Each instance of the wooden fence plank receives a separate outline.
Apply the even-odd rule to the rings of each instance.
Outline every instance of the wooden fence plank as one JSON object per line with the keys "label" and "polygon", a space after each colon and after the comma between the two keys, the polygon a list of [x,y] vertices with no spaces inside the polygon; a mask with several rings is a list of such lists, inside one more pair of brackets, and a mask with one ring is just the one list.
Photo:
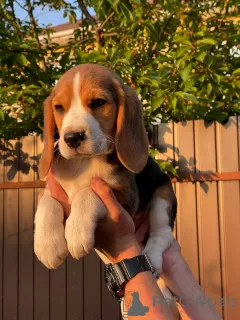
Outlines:
{"label": "wooden fence plank", "polygon": [[170,123],[158,125],[157,129],[157,141],[156,146],[159,150],[161,154],[161,159],[167,161],[169,161],[172,165],[173,163],[175,158],[174,141],[174,135],[173,133],[174,127],[172,122]]}
{"label": "wooden fence plank", "polygon": [[[18,316],[18,200],[19,202],[18,190],[5,190],[4,195],[4,261],[3,280],[4,284],[3,301],[3,320],[17,320]],[[20,142],[15,140],[16,141],[10,141],[8,156],[4,164],[6,166],[5,177],[5,181],[18,181],[19,155]]]}
{"label": "wooden fence plank", "polygon": [[[220,223],[221,255],[222,267],[223,289],[223,295],[225,300],[224,315],[224,319],[229,320],[227,319],[235,320],[239,319],[240,311],[240,306],[233,305],[233,298],[240,301],[240,277],[237,276],[240,269],[240,248],[238,244],[240,243],[240,219],[239,186],[239,182],[235,181],[227,182],[219,182],[220,215]],[[228,123],[223,126],[217,123],[218,170],[225,171],[234,171],[239,170],[238,147],[238,141],[237,136],[238,132],[236,117],[232,117]],[[228,298],[232,303],[227,303]]]}
{"label": "wooden fence plank", "polygon": [[[197,198],[198,210],[197,214],[198,218],[198,235],[199,251],[200,273],[200,284],[207,296],[216,300],[222,297],[221,269],[220,258],[219,229],[218,222],[218,207],[217,184],[216,182],[197,182]],[[216,171],[216,153],[215,130],[215,125],[205,126],[204,121],[195,121],[195,148],[197,172],[202,173],[207,172]],[[216,305],[217,310],[222,317],[222,306]]]}
{"label": "wooden fence plank", "polygon": [[101,287],[100,260],[98,256],[94,252],[84,257],[84,320],[97,320],[101,319],[101,299],[102,301],[101,292]]}
{"label": "wooden fence plank", "polygon": [[[34,190],[29,188],[30,189],[23,189],[19,190],[19,307],[18,314],[19,320],[29,320],[33,319],[33,221],[34,199]],[[22,156],[21,159],[24,159],[24,155],[27,153],[30,157],[34,157],[34,151],[35,147],[34,142],[34,137],[28,136],[30,137],[24,137],[21,141],[22,145],[21,152],[20,150]],[[21,181],[25,181],[30,179],[33,180],[34,174],[33,170],[28,166],[30,162],[22,162],[25,160],[22,160],[21,166],[20,177],[19,177]]]}
{"label": "wooden fence plank", "polygon": [[[174,143],[173,126],[173,122],[165,124],[158,125],[157,138],[157,145],[156,145],[160,152],[161,153],[160,158],[162,160],[167,161],[171,163],[171,165],[174,165],[175,154],[174,153]],[[177,227],[175,223],[175,229],[174,227],[173,234],[176,239],[177,237],[176,233],[177,231]]]}
{"label": "wooden fence plank", "polygon": [[238,171],[240,171],[240,116],[238,116],[237,119],[237,131],[238,147],[238,169],[239,167]]}
{"label": "wooden fence plank", "polygon": [[[156,145],[159,150],[161,154],[160,159],[164,160],[165,161],[170,162],[171,165],[174,165],[175,156],[174,141],[174,131],[173,133],[174,127],[172,122],[170,123],[169,123],[158,125],[157,129],[157,141]],[[178,320],[180,317],[178,311],[176,307],[172,306],[172,311],[174,314],[175,319]],[[173,236],[177,239],[177,222],[176,220],[175,225],[173,232]],[[175,185],[174,188],[175,190]]]}
{"label": "wooden fence plank", "polygon": [[65,320],[66,318],[66,264],[64,261],[64,264],[59,267],[55,270],[51,270],[50,273],[50,319],[53,320],[57,319],[58,320]]}
{"label": "wooden fence plank", "polygon": [[[50,282],[49,277],[49,270],[38,260],[34,253],[34,320],[49,320],[49,316],[50,312],[49,306],[50,302],[49,295]],[[39,154],[42,149],[42,144],[40,136],[35,137],[35,156]],[[35,210],[36,212],[38,194],[42,189],[35,189]],[[35,172],[34,177],[35,181],[39,178]]]}
{"label": "wooden fence plank", "polygon": [[[197,229],[196,206],[196,192],[195,185],[191,183],[182,184],[176,183],[176,191],[178,202],[177,231],[177,238],[182,248],[182,252],[196,279],[199,280],[198,250]],[[174,125],[174,134],[175,136],[174,145],[176,152],[176,160],[178,161],[180,173],[191,172],[195,170],[194,146],[193,131],[193,122],[191,121],[185,124],[179,123]]]}
{"label": "wooden fence plank", "polygon": [[[3,298],[3,273],[4,259],[3,261],[4,255],[4,191],[0,189],[0,319],[2,320],[3,312],[3,304],[2,306]],[[5,155],[3,150],[1,150],[0,157],[0,183],[4,181],[4,164],[3,166],[4,160],[4,155]],[[4,142],[0,140],[1,145],[4,146]]]}
{"label": "wooden fence plank", "polygon": [[74,259],[70,256],[68,256],[67,261],[67,320],[84,320],[83,295],[83,259],[78,260]]}

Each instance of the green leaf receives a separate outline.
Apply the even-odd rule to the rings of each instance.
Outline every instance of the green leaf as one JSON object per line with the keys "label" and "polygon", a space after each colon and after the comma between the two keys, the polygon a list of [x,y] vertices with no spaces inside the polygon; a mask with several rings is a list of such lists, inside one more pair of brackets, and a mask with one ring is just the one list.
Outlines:
{"label": "green leaf", "polygon": [[233,71],[233,75],[240,75],[240,68],[237,68],[237,69]]}
{"label": "green leaf", "polygon": [[168,101],[169,107],[175,111],[176,109],[177,104],[177,100],[176,96],[172,96],[168,95]]}
{"label": "green leaf", "polygon": [[189,100],[195,103],[197,103],[197,99],[194,95],[187,93],[183,93],[183,97],[185,100]]}
{"label": "green leaf", "polygon": [[210,93],[211,93],[213,88],[211,83],[208,83],[207,86],[207,94],[210,95]]}
{"label": "green leaf", "polygon": [[225,112],[221,112],[223,113],[218,114],[216,119],[217,121],[217,122],[221,123],[225,122],[228,117],[228,114]]}
{"label": "green leaf", "polygon": [[176,95],[186,100],[191,101],[195,103],[197,103],[197,99],[194,95],[187,93],[179,91],[178,91],[174,93],[176,94]]}
{"label": "green leaf", "polygon": [[158,155],[159,155],[159,150],[156,149],[150,146],[149,149],[149,155],[154,158]]}
{"label": "green leaf", "polygon": [[190,47],[184,46],[181,47],[176,50],[176,58],[180,58],[181,57],[187,52],[188,52],[189,48]]}
{"label": "green leaf", "polygon": [[215,45],[216,43],[216,41],[214,39],[210,38],[205,38],[203,39],[198,40],[195,42],[199,45],[204,44],[211,45]]}
{"label": "green leaf", "polygon": [[3,121],[5,117],[5,115],[3,111],[3,110],[0,109],[0,120],[2,120]]}
{"label": "green leaf", "polygon": [[13,105],[13,104],[17,103],[22,93],[21,92],[17,92],[19,93],[12,94],[9,96],[8,101],[9,105]]}
{"label": "green leaf", "polygon": [[69,23],[74,24],[76,23],[76,13],[73,11],[71,11],[69,15]]}
{"label": "green leaf", "polygon": [[194,55],[195,59],[201,62],[203,62],[206,56],[207,52],[208,51],[202,51],[200,52],[199,52]]}
{"label": "green leaf", "polygon": [[181,72],[180,70],[180,75],[183,80],[185,81],[189,79],[190,78],[190,74],[192,69],[192,65],[190,62]]}
{"label": "green leaf", "polygon": [[122,0],[120,1],[119,2],[119,7],[125,17],[127,21],[132,20],[134,20],[135,15],[132,7],[129,1],[127,0]]}
{"label": "green leaf", "polygon": [[101,54],[98,52],[91,52],[91,53],[87,55],[87,59],[88,61],[92,61],[97,60],[95,61],[104,60],[106,59],[106,56]]}
{"label": "green leaf", "polygon": [[204,31],[203,30],[198,32],[197,31],[196,36],[202,36],[200,37],[204,36]]}
{"label": "green leaf", "polygon": [[34,104],[35,102],[35,100],[31,97],[26,97],[25,96],[24,101],[30,104]]}
{"label": "green leaf", "polygon": [[183,56],[177,60],[176,65],[178,69],[180,68],[182,64],[185,65],[184,61],[185,62],[187,59],[188,61],[189,55],[187,54]]}
{"label": "green leaf", "polygon": [[65,66],[69,61],[70,52],[66,52],[66,53],[62,55],[60,62],[60,64],[62,67],[66,67]]}
{"label": "green leaf", "polygon": [[162,96],[162,95],[168,91],[169,90],[165,90],[159,89],[161,90],[158,90],[156,95],[158,98]]}
{"label": "green leaf", "polygon": [[205,78],[205,74],[201,74],[203,75],[197,76],[198,80],[198,81],[203,82],[204,82]]}
{"label": "green leaf", "polygon": [[152,110],[154,111],[161,106],[161,105],[165,99],[165,96],[160,96],[162,97],[157,97],[153,99],[152,100],[151,107],[152,105]]}
{"label": "green leaf", "polygon": [[160,83],[162,82],[162,77],[157,76],[149,74],[146,74],[146,78],[147,76],[150,80],[151,79],[155,80]]}
{"label": "green leaf", "polygon": [[191,42],[190,41],[190,37],[186,36],[176,36],[173,40],[174,43],[181,43],[187,45],[192,46]]}
{"label": "green leaf", "polygon": [[184,91],[186,92],[192,88],[196,82],[196,79],[191,78],[181,84],[181,87],[185,86],[184,87]]}
{"label": "green leaf", "polygon": [[26,66],[28,61],[26,57],[26,56],[21,53],[17,53],[14,57],[14,60],[18,63],[24,66]]}

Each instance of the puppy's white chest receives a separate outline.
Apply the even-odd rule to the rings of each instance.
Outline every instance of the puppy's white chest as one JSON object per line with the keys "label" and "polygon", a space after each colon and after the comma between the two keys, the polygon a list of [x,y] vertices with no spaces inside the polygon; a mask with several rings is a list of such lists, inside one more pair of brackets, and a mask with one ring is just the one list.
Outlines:
{"label": "puppy's white chest", "polygon": [[79,160],[66,160],[64,159],[58,162],[54,163],[54,171],[56,175],[58,181],[68,195],[70,202],[70,204],[76,193],[81,190],[90,188],[90,182],[93,177],[99,177],[101,178],[111,185],[116,181],[116,177],[113,173],[114,169],[110,164],[106,162],[104,158],[100,156],[96,157]]}

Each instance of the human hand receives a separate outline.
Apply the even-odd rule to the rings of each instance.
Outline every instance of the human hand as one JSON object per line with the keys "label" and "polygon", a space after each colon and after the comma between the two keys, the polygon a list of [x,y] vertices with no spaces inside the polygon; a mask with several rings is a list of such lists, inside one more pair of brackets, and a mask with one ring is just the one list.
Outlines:
{"label": "human hand", "polygon": [[180,263],[181,263],[183,258],[181,252],[181,248],[177,240],[176,241],[175,237],[172,243],[169,248],[166,249],[163,254],[163,267],[162,265],[163,270],[163,274],[167,275],[171,275],[175,268],[177,268]]}
{"label": "human hand", "polygon": [[[95,178],[100,183],[97,189],[91,184],[92,188],[98,195],[103,202],[108,211],[108,217],[102,221],[99,225],[99,242],[104,241],[103,247],[106,247],[106,243],[107,241],[110,245],[115,238],[120,242],[124,242],[122,239],[122,233],[124,238],[127,234],[126,241],[129,241],[128,235],[133,235],[135,229],[135,245],[137,241],[142,250],[144,247],[143,242],[149,230],[149,215],[144,216],[139,224],[139,219],[135,221],[135,227],[132,219],[128,213],[124,210],[115,197],[112,191],[108,185],[103,181],[101,179]],[[175,238],[171,245],[163,254],[163,273],[170,275],[182,260],[181,249],[179,244]],[[119,237],[119,231],[121,235]],[[138,215],[138,217],[142,215]]]}
{"label": "human hand", "polygon": [[[70,215],[71,207],[71,206],[68,201],[68,197],[66,193],[61,186],[57,181],[54,175],[52,168],[51,167],[46,178],[47,182],[47,185],[51,194],[51,196],[55,199],[62,205],[64,212],[64,214],[66,218]],[[40,194],[39,196],[41,197],[42,195]]]}
{"label": "human hand", "polygon": [[93,190],[103,202],[108,212],[107,217],[101,220],[98,225],[96,232],[96,239],[95,246],[100,250],[113,262],[117,262],[122,260],[126,258],[130,258],[137,255],[141,255],[141,251],[136,239],[135,234],[135,226],[133,221],[131,217],[127,211],[120,205],[110,187],[102,180],[98,178],[93,178],[91,181],[91,186]]}

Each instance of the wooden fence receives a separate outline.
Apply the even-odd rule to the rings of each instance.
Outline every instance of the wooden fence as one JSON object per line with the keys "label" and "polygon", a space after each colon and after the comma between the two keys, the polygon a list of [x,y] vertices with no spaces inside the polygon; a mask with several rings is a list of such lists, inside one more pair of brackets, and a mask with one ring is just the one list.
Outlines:
{"label": "wooden fence", "polygon": [[[173,181],[178,201],[178,216],[174,234],[181,245],[183,254],[195,276],[212,302],[216,301],[216,307],[225,320],[238,320],[240,316],[240,217],[239,186],[240,152],[240,118],[232,117],[226,125],[213,124],[206,126],[203,121],[190,121],[186,123],[164,124],[154,127],[152,144],[160,149],[163,158],[179,165],[179,178]],[[41,150],[41,141],[39,137],[25,137],[21,140],[1,143],[0,168],[0,320],[120,320],[119,304],[110,296],[103,279],[103,267],[97,256],[92,254],[79,261],[70,258],[57,270],[49,271],[37,260],[33,253],[33,219],[36,208],[37,196],[44,184],[38,179],[37,166]],[[177,320],[181,317],[176,315]],[[221,306],[220,297],[223,302]]]}

